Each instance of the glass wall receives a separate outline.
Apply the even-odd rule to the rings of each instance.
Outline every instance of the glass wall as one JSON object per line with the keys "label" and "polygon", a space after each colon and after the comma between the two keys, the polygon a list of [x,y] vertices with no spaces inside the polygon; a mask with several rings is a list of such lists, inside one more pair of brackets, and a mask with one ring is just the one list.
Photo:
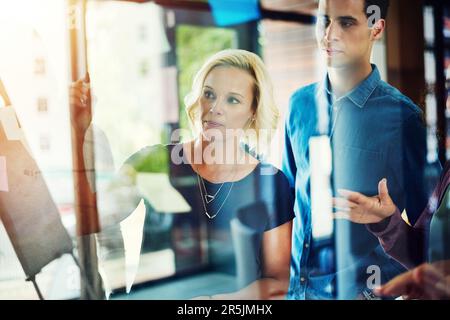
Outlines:
{"label": "glass wall", "polygon": [[[295,22],[293,18],[267,18],[268,10],[310,15],[316,14],[317,3],[309,1],[261,1],[262,19],[230,27],[218,27],[205,1],[194,1],[196,5],[163,6],[150,2],[88,0],[86,4],[86,52],[76,52],[87,61],[88,76],[83,81],[90,90],[92,117],[79,154],[72,145],[77,130],[71,126],[71,107],[83,110],[84,96],[75,96],[69,89],[75,57],[69,35],[74,14],[81,9],[64,1],[40,0],[0,1],[0,37],[5,45],[0,54],[0,78],[11,101],[8,107],[5,94],[1,105],[0,158],[0,299],[38,299],[38,294],[27,278],[32,270],[37,271],[36,281],[45,299],[75,299],[81,296],[80,284],[88,284],[74,258],[84,257],[77,249],[81,239],[77,232],[76,212],[91,208],[79,208],[74,160],[81,158],[89,169],[95,168],[95,180],[88,180],[96,202],[101,231],[89,236],[95,240],[95,259],[104,292],[101,299],[185,299],[211,297],[245,299],[255,288],[260,299],[263,285],[257,281],[264,277],[268,282],[288,272],[290,262],[304,252],[296,279],[291,278],[291,288],[305,286],[313,290],[305,298],[315,299],[315,285],[330,298],[359,298],[369,292],[362,290],[379,257],[383,257],[383,282],[406,270],[386,254],[369,223],[360,223],[338,218],[330,200],[342,186],[375,198],[380,180],[388,174],[393,197],[404,207],[405,198],[397,189],[411,181],[400,173],[409,163],[398,150],[387,150],[388,140],[371,145],[380,132],[397,132],[404,128],[383,120],[401,118],[406,109],[382,119],[373,109],[386,107],[381,103],[370,108],[363,128],[355,119],[365,102],[351,94],[341,100],[326,95],[326,115],[333,116],[341,103],[346,111],[327,135],[315,129],[305,132],[313,120],[305,118],[315,107],[303,110],[287,132],[298,130],[292,141],[292,165],[304,165],[291,172],[281,172],[286,140],[284,129],[293,95],[299,88],[324,79],[326,68],[317,45],[315,25]],[[279,114],[267,156],[259,157],[248,141],[239,140],[239,150],[246,150],[245,156],[264,160],[249,171],[233,169],[220,181],[216,166],[205,179],[195,163],[186,163],[192,139],[198,137],[190,124],[189,96],[195,76],[208,57],[224,49],[246,49],[261,56],[274,85],[273,107]],[[426,158],[423,172],[416,172],[428,193],[434,187],[439,171],[439,141],[436,135],[441,125],[437,72],[436,39],[433,8],[426,4],[423,11],[425,31],[426,131]],[[218,68],[207,74],[196,102],[202,112],[195,114],[202,126],[223,127],[219,103],[245,104],[239,74]],[[243,127],[275,120],[274,112],[256,120],[252,100],[248,112],[242,114],[230,107],[232,119]],[[371,61],[377,65],[382,80],[389,80],[386,42],[383,38],[375,47]],[[444,11],[444,70],[449,71],[450,58],[447,46],[449,16]],[[397,146],[403,148],[418,131],[402,133]],[[232,88],[232,98],[213,100],[223,87]],[[312,101],[325,103],[315,95],[298,103],[299,110]],[[285,299],[287,279],[283,278],[283,285],[274,295]],[[270,92],[251,87],[251,94],[259,93],[270,101]],[[49,252],[49,263],[39,266],[43,252]],[[397,222],[408,224],[407,213],[400,213]],[[92,145],[94,149],[93,163],[89,163],[88,151]],[[446,121],[450,113],[446,87]],[[400,154],[394,170],[390,161]],[[412,203],[419,194],[406,195]],[[235,296],[222,295],[244,289]],[[292,255],[288,244],[294,243]],[[203,138],[215,140],[204,133]]]}

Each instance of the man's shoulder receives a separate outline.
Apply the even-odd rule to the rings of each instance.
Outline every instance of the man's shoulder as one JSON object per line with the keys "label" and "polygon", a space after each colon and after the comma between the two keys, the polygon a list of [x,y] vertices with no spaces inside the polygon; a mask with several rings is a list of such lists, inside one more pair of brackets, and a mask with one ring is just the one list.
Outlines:
{"label": "man's shoulder", "polygon": [[402,112],[404,116],[408,117],[412,115],[420,115],[423,113],[419,106],[418,106],[408,97],[399,91],[398,89],[384,81],[380,81],[378,88],[377,86],[378,95],[388,100],[390,106],[401,108]]}
{"label": "man's shoulder", "polygon": [[317,91],[318,83],[313,83],[302,87],[298,89],[292,94],[291,99],[292,102],[298,101],[299,99],[303,99],[309,97],[311,97],[315,95]]}
{"label": "man's shoulder", "polygon": [[317,91],[318,83],[312,83],[312,84],[302,87],[296,90],[291,96],[289,106],[289,114],[296,113],[300,110],[306,110],[310,105],[315,103],[315,98]]}

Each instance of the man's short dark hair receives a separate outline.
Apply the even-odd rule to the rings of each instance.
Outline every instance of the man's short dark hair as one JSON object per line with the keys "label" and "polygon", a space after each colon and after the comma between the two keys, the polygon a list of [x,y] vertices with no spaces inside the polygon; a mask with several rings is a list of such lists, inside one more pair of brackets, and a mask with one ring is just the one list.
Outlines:
{"label": "man's short dark hair", "polygon": [[380,11],[380,18],[382,19],[386,19],[390,2],[389,0],[364,0],[365,3],[364,10],[367,16],[369,17],[370,15],[367,10],[369,7],[374,5],[379,7]]}

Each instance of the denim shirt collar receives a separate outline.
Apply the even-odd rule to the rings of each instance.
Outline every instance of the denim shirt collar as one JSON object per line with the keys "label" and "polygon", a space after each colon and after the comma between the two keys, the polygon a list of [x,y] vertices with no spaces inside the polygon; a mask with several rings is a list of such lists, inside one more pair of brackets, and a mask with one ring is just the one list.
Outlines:
{"label": "denim shirt collar", "polygon": [[[339,99],[347,98],[351,100],[357,107],[363,108],[370,97],[378,85],[381,80],[381,77],[378,69],[376,65],[372,64],[372,70],[371,74],[356,87],[351,91],[344,96]],[[328,93],[328,99],[330,99],[332,95],[328,74],[322,79],[322,80],[319,86],[318,94],[321,95],[325,94],[326,96]],[[323,95],[321,98],[324,99]]]}

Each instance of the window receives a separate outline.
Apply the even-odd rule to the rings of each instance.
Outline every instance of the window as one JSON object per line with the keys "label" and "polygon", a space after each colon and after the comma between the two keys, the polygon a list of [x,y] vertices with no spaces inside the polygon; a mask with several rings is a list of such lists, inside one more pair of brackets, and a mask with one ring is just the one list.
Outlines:
{"label": "window", "polygon": [[50,149],[50,141],[49,137],[45,135],[40,137],[40,147],[41,151],[49,151]]}
{"label": "window", "polygon": [[426,98],[428,134],[428,147],[429,151],[428,158],[430,162],[438,160],[442,162],[450,158],[450,136],[449,132],[450,114],[448,94],[449,90],[450,50],[449,42],[450,36],[450,8],[446,4],[435,2],[426,2],[423,9],[424,17],[425,53],[425,75],[427,86]]}
{"label": "window", "polygon": [[139,66],[140,66],[139,72],[141,77],[146,77],[149,73],[149,65],[148,61],[145,60],[141,62]]}
{"label": "window", "polygon": [[[234,30],[184,23],[176,18],[177,24],[172,26],[175,30],[167,30],[162,21],[166,14],[164,10],[152,3],[136,4],[117,2],[106,3],[90,1],[88,5],[88,50],[91,78],[98,100],[94,107],[94,124],[104,138],[97,140],[96,150],[102,150],[96,158],[97,190],[100,219],[106,210],[108,180],[128,157],[144,147],[169,142],[167,128],[176,127],[188,128],[184,110],[183,98],[188,93],[195,73],[207,57],[219,50],[235,46],[237,35]],[[183,222],[175,214],[161,214],[150,206],[143,213],[141,204],[121,225],[121,230],[98,235],[99,264],[107,292],[117,293],[119,289],[140,283],[195,271],[207,266],[205,236],[189,223]],[[194,10],[177,14],[188,21],[196,21],[199,13]],[[129,68],[130,58],[138,56],[138,76]],[[134,257],[123,255],[124,245],[134,247]],[[140,262],[136,268],[125,265],[130,258]],[[129,35],[134,33],[139,41],[129,41]],[[167,164],[162,156],[160,164],[163,168]],[[154,193],[164,190],[163,183]],[[101,170],[112,165],[115,170]],[[163,192],[156,198],[164,198]],[[138,234],[142,234],[141,245]],[[126,273],[133,275],[125,277]]]}
{"label": "window", "polygon": [[47,98],[41,97],[37,99],[37,102],[38,112],[42,113],[46,113],[48,110],[48,102]]}
{"label": "window", "polygon": [[36,58],[34,64],[34,73],[37,75],[45,75],[46,70],[46,66],[45,59],[43,58]]}
{"label": "window", "polygon": [[144,25],[140,25],[138,29],[138,32],[140,41],[144,42],[148,40],[148,26]]}
{"label": "window", "polygon": [[205,27],[188,25],[179,25],[176,29],[176,53],[179,72],[178,80],[179,84],[180,118],[180,128],[189,129],[188,121],[184,109],[184,98],[190,91],[192,84],[192,80],[198,70],[204,61],[212,54],[220,50],[233,47],[236,40],[236,35],[235,31],[231,30],[209,27]]}
{"label": "window", "polygon": [[[73,205],[72,159],[67,89],[69,85],[67,73],[70,69],[67,57],[67,30],[64,19],[66,12],[65,1],[38,0],[38,1],[25,0],[18,2],[0,3],[0,37],[9,44],[2,49],[2,58],[0,62],[1,77],[39,170],[31,172],[28,168],[24,168],[24,173],[31,178],[36,179],[42,176],[67,231],[75,238],[75,219]],[[31,282],[26,282],[24,273],[4,226],[0,220],[0,299],[39,299]],[[51,262],[35,277],[45,299],[67,299],[79,296],[79,289],[72,283],[79,284],[79,278],[76,272],[76,267],[70,256],[64,256]],[[49,101],[54,101],[59,107],[49,112]],[[47,63],[46,57],[51,57],[51,69]],[[9,154],[6,158],[6,165],[12,161]],[[41,75],[48,75],[51,80],[43,79]],[[38,117],[39,112],[45,113],[46,117]],[[9,21],[4,26],[4,21]]]}

